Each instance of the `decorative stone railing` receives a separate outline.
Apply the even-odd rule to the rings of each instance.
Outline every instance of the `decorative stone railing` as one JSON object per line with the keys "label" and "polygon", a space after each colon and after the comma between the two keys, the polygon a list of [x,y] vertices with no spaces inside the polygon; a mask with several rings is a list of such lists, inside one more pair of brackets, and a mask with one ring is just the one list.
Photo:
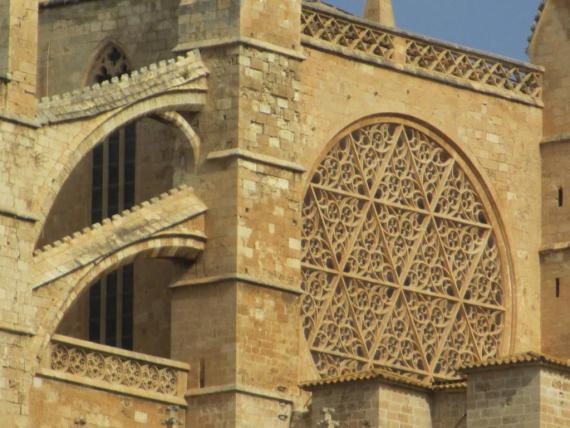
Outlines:
{"label": "decorative stone railing", "polygon": [[160,358],[59,335],[55,335],[50,342],[47,352],[42,360],[41,370],[37,373],[41,376],[82,385],[89,387],[117,392],[175,404],[186,405],[184,395],[186,391],[189,366],[181,362]]}
{"label": "decorative stone railing", "polygon": [[344,54],[352,54],[363,59],[374,59],[386,66],[393,66],[402,71],[446,81],[458,85],[468,86],[473,89],[489,92],[535,104],[541,102],[543,79],[543,68],[515,61],[455,45],[445,43],[376,24],[314,3],[306,2],[303,7],[302,18],[302,35],[304,44],[336,50]]}

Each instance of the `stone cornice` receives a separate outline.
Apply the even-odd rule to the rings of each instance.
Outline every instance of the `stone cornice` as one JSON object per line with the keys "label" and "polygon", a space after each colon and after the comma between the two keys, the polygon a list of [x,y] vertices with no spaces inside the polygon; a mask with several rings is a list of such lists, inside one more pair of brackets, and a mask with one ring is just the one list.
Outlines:
{"label": "stone cornice", "polygon": [[191,389],[187,391],[186,398],[196,397],[219,394],[230,393],[237,393],[249,395],[292,404],[294,401],[293,397],[277,392],[264,389],[241,384],[228,384],[226,385],[214,386],[210,387]]}
{"label": "stone cornice", "polygon": [[0,322],[0,331],[3,332],[19,336],[26,336],[31,337],[36,335],[35,331],[30,327],[21,326],[8,323],[4,322]]}
{"label": "stone cornice", "polygon": [[405,376],[383,369],[375,369],[367,371],[358,372],[336,377],[323,378],[311,381],[301,383],[300,387],[309,391],[319,387],[355,382],[377,381],[402,387],[410,388],[427,392],[463,389],[466,387],[466,383],[461,379],[444,382],[440,381],[436,382],[418,380],[409,376]]}
{"label": "stone cornice", "polygon": [[274,53],[302,61],[307,57],[297,50],[285,48],[271,43],[249,37],[240,36],[242,37],[233,37],[214,39],[204,40],[193,42],[182,43],[176,46],[173,50],[175,52],[184,52],[197,49],[202,50],[202,49],[221,48],[239,45],[243,45],[270,52]]}
{"label": "stone cornice", "polygon": [[207,155],[207,160],[211,161],[236,158],[267,165],[296,173],[303,173],[306,171],[304,167],[296,163],[263,154],[256,153],[246,149],[235,148],[235,149],[223,150],[211,152]]}
{"label": "stone cornice", "polygon": [[539,254],[542,255],[546,255],[552,253],[558,252],[565,251],[570,249],[570,241],[560,241],[562,242],[558,242],[546,244],[542,246],[539,250]]}
{"label": "stone cornice", "polygon": [[171,285],[170,286],[171,289],[180,289],[180,288],[213,284],[225,282],[241,282],[257,286],[276,290],[297,295],[301,295],[304,294],[301,289],[284,284],[257,278],[248,275],[237,273],[229,273],[229,274],[210,276],[193,279],[182,279]]}
{"label": "stone cornice", "polygon": [[561,359],[541,353],[531,352],[527,352],[488,360],[479,362],[462,367],[459,371],[466,374],[478,371],[493,370],[503,368],[521,366],[535,366],[537,365],[562,370],[566,372],[570,372],[570,361],[565,359]]}
{"label": "stone cornice", "polygon": [[548,137],[543,138],[540,143],[543,145],[554,143],[562,143],[570,141],[570,133],[563,133],[559,134]]}

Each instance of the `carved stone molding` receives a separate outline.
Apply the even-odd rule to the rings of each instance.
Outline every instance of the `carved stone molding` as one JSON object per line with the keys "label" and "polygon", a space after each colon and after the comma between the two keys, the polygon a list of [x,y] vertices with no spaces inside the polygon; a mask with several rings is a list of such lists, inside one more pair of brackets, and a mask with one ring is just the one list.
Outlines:
{"label": "carved stone molding", "polygon": [[64,336],[57,335],[53,338],[43,359],[40,374],[49,377],[77,383],[89,387],[110,389],[119,392],[168,401],[184,403],[183,397],[186,391],[187,375],[189,367],[183,363],[84,341]]}

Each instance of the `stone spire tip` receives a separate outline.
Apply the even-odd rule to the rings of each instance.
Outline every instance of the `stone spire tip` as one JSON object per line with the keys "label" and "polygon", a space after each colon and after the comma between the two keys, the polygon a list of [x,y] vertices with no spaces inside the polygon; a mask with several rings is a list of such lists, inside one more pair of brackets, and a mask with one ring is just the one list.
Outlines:
{"label": "stone spire tip", "polygon": [[364,18],[386,26],[395,27],[395,21],[392,4],[392,0],[366,0],[366,2],[364,14]]}

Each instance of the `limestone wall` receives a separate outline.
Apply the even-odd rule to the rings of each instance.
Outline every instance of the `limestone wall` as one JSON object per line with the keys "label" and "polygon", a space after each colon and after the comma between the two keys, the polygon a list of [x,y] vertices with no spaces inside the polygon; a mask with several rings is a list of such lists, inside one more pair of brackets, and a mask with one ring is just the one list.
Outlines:
{"label": "limestone wall", "polygon": [[410,390],[396,386],[384,386],[380,389],[379,416],[379,428],[388,428],[392,426],[397,425],[403,428],[432,428],[432,416],[431,412],[429,394],[422,392]]}
{"label": "limestone wall", "polygon": [[540,370],[535,367],[519,367],[515,368],[491,370],[469,375],[467,391],[467,427],[487,428],[496,427],[512,428],[516,427],[525,428],[538,427],[541,419],[540,387],[541,381]]}
{"label": "limestone wall", "polygon": [[434,392],[432,396],[432,408],[433,428],[446,428],[450,427],[457,428],[466,428],[466,389],[460,389],[458,390],[443,390]]}
{"label": "limestone wall", "polygon": [[540,377],[540,399],[541,415],[540,428],[562,428],[570,425],[570,376],[566,373],[548,370],[542,370]]}
{"label": "limestone wall", "polygon": [[[151,401],[140,398],[104,391],[100,391],[41,377],[36,377],[33,384],[31,406],[33,410],[31,423],[35,426],[49,428],[56,428],[80,426],[80,420],[85,421],[84,425],[95,428],[139,428],[153,426],[160,426],[169,416],[167,408],[170,404]],[[179,420],[183,423],[185,411],[182,409],[177,415]]]}
{"label": "limestone wall", "polygon": [[328,413],[341,427],[362,426],[378,428],[387,428],[395,426],[403,428],[432,428],[431,400],[429,393],[405,387],[381,383],[374,381],[361,381],[357,382],[332,384],[313,389],[310,415],[304,421],[307,427],[317,427],[320,422],[326,421]]}
{"label": "limestone wall", "polygon": [[177,41],[177,20],[176,16],[178,0],[123,0],[119,1],[105,0],[93,2],[81,2],[77,4],[40,8],[39,46],[39,93],[43,96],[67,92],[87,85],[91,65],[95,57],[108,41],[115,41],[124,49],[134,69],[172,57],[171,51]]}
{"label": "limestone wall", "polygon": [[570,301],[570,254],[568,250],[559,251],[544,253],[541,258],[542,262],[542,275],[541,279],[542,293],[541,309],[542,335],[542,346],[545,353],[563,358],[567,358],[570,354],[570,347],[569,343],[570,337],[568,331],[568,319],[564,315]]}

